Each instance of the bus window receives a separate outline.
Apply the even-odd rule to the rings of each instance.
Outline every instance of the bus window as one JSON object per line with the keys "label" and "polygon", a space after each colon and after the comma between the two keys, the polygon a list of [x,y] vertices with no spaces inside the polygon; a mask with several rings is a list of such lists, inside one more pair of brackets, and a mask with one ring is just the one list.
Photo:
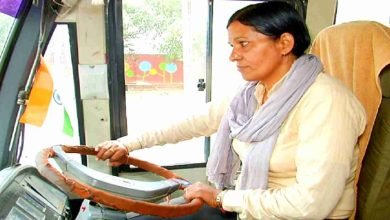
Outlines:
{"label": "bus window", "polygon": [[231,52],[231,47],[228,43],[228,35],[226,27],[229,17],[237,10],[245,6],[250,4],[254,4],[262,1],[238,1],[220,0],[214,2],[213,23],[213,56],[212,60],[213,64],[212,70],[213,74],[212,99],[217,99],[223,97],[226,92],[226,88],[230,88],[233,90],[242,84],[244,81],[238,71],[235,63],[229,61],[229,56]]}
{"label": "bus window", "polygon": [[[44,55],[44,59],[50,72],[53,82],[54,89],[48,112],[42,126],[38,127],[30,124],[25,124],[25,129],[24,142],[25,144],[22,156],[20,160],[22,164],[35,164],[35,156],[37,152],[44,148],[57,144],[62,144],[77,145],[80,143],[79,138],[75,97],[74,83],[69,40],[68,25],[64,24],[57,24]],[[75,161],[80,161],[80,155],[74,155]]]}
{"label": "bus window", "polygon": [[8,15],[0,13],[0,59],[2,59],[5,49],[6,44],[9,38],[9,34],[15,19],[15,18],[12,17]]}
{"label": "bus window", "polygon": [[[206,81],[206,63],[208,8],[208,1],[168,0],[143,0],[139,1],[123,0],[123,26],[126,96],[126,103],[128,127],[128,133],[139,132],[150,128],[159,127],[176,119],[195,109],[206,101],[206,91],[197,87],[198,81]],[[136,151],[132,155],[142,158],[146,157],[148,161],[162,165],[192,164],[205,162],[204,149],[204,138],[198,138],[175,145],[166,145],[162,148],[158,147]]]}
{"label": "bus window", "polygon": [[[219,99],[226,95],[227,92],[234,93],[244,82],[240,74],[237,70],[236,64],[229,61],[229,57],[232,48],[228,43],[228,35],[226,27],[229,17],[237,10],[247,5],[256,3],[262,1],[242,1],[218,0],[214,2],[213,19],[213,51],[212,64],[213,62],[212,71],[212,99]],[[213,145],[214,134],[211,139],[211,149]],[[229,91],[225,90],[229,87]]]}
{"label": "bus window", "polygon": [[16,16],[15,12],[12,12],[18,9],[10,10],[12,9],[0,7],[0,82],[1,82],[5,60],[8,49],[11,45],[10,44],[10,39],[11,39],[14,32],[15,28],[14,29],[17,19],[13,16]]}
{"label": "bus window", "polygon": [[336,18],[336,24],[356,20],[369,20],[376,21],[385,25],[390,26],[390,12],[389,14],[390,2],[387,0],[374,0],[370,1],[360,0],[338,0],[338,4]]}

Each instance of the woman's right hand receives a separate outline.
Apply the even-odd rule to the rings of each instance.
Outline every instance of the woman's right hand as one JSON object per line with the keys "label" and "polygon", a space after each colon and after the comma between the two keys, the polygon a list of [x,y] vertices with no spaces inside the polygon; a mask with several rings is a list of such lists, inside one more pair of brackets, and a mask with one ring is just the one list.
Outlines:
{"label": "woman's right hand", "polygon": [[129,152],[126,146],[121,142],[116,140],[111,140],[113,141],[106,141],[99,144],[95,147],[95,151],[97,151],[96,158],[98,160],[109,160],[111,166],[118,166],[122,164],[118,161],[122,158],[128,156]]}

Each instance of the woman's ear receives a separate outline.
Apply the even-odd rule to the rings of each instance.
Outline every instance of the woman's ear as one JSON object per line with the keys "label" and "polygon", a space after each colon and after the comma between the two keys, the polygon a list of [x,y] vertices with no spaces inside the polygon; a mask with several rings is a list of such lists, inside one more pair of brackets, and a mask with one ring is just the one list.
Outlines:
{"label": "woman's ear", "polygon": [[281,35],[279,39],[280,49],[281,47],[281,53],[283,56],[289,54],[292,50],[294,46],[295,42],[294,38],[292,34],[286,32]]}

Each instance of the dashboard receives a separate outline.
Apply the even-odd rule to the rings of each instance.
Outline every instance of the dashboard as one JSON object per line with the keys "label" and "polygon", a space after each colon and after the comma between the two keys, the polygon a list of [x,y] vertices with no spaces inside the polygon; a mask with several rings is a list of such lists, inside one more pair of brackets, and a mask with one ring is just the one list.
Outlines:
{"label": "dashboard", "polygon": [[37,220],[52,219],[54,220],[71,219],[69,201],[67,195],[60,190],[55,186],[42,177],[34,167],[26,165],[21,165],[7,168],[0,171],[0,219],[11,220],[17,220],[21,219],[26,220]]}

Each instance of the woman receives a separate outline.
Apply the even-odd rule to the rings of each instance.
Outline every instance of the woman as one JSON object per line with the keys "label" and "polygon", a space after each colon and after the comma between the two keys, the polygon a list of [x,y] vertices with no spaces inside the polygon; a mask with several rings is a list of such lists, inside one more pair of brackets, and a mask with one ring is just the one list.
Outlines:
{"label": "woman", "polygon": [[[304,21],[292,7],[282,2],[272,1],[248,6],[235,12],[229,20],[227,25],[229,40],[232,49],[230,60],[236,63],[239,71],[247,83],[231,100],[229,105],[218,105],[210,104],[209,114],[197,115],[176,124],[163,132],[153,131],[134,137],[123,137],[118,140],[102,143],[97,148],[97,158],[104,160],[109,159],[113,165],[118,165],[114,161],[133,150],[163,143],[173,143],[193,137],[217,132],[215,143],[207,164],[207,176],[216,188],[199,182],[187,187],[184,196],[188,201],[198,197],[211,207],[237,213],[240,219],[344,219],[350,216],[354,208],[354,193],[353,184],[357,159],[357,140],[364,130],[366,121],[364,110],[357,99],[341,82],[322,72],[322,65],[315,56],[303,54],[310,44],[310,38]],[[189,130],[191,134],[184,134],[178,130]],[[238,169],[242,170],[237,180],[235,177]]]}

